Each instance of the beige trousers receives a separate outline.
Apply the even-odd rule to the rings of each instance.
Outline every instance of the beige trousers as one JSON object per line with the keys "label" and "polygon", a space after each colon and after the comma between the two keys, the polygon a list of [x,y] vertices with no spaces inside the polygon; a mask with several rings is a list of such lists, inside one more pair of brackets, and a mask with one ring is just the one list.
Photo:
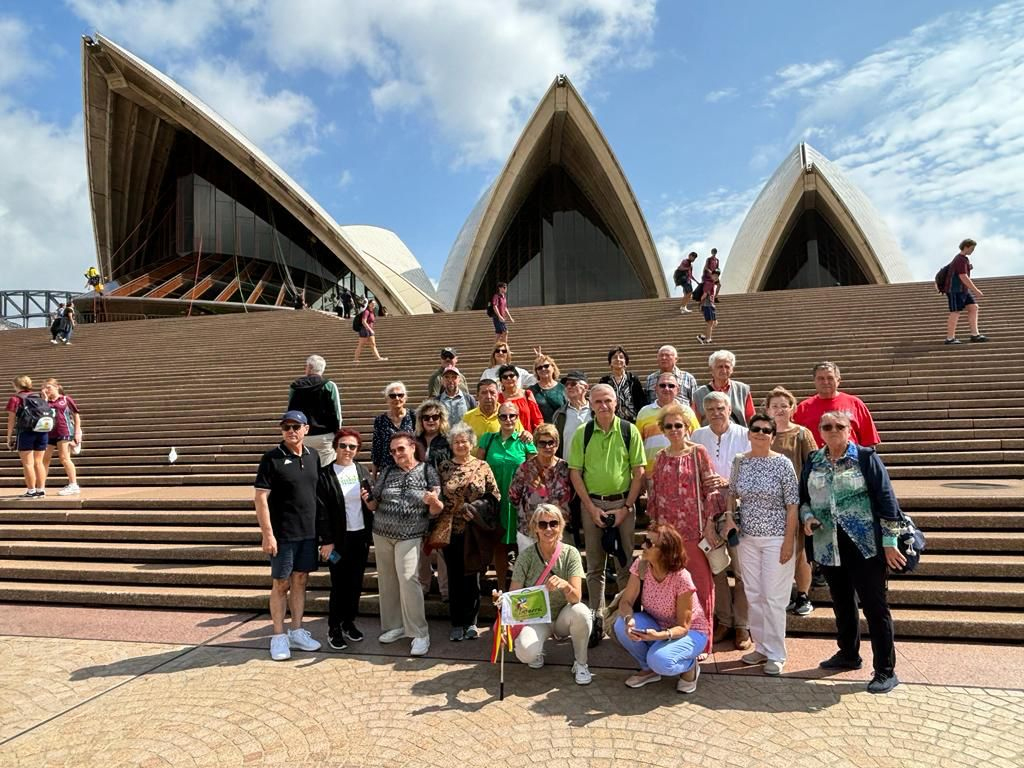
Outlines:
{"label": "beige trousers", "polygon": [[[603,529],[596,525],[588,512],[584,509],[581,514],[586,558],[586,575],[588,603],[591,609],[603,611],[606,605],[605,592],[605,569],[607,554],[601,544]],[[617,558],[613,558],[618,592],[623,590],[628,583],[630,566],[633,559],[633,542],[635,527],[635,511],[625,516],[619,528],[619,532],[622,544],[627,556],[625,565],[621,565]],[[617,509],[624,506],[624,501],[603,501],[591,498],[592,503],[601,510]]]}
{"label": "beige trousers", "polygon": [[375,557],[378,576],[379,606],[382,632],[403,627],[406,635],[413,638],[429,636],[429,627],[425,616],[424,597],[418,578],[419,562],[423,539],[396,540],[373,534]]}
{"label": "beige trousers", "polygon": [[592,625],[592,614],[589,608],[581,602],[576,604],[566,604],[552,623],[525,625],[514,643],[515,654],[522,663],[528,664],[543,654],[544,642],[553,635],[560,638],[570,637],[574,651],[574,660],[582,664],[587,664],[588,656],[588,643]]}

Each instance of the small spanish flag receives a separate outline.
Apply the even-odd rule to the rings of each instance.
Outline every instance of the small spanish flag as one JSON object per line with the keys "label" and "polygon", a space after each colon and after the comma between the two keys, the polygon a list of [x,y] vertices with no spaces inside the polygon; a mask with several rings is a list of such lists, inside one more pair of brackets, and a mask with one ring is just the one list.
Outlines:
{"label": "small spanish flag", "polygon": [[490,659],[491,663],[496,663],[498,659],[500,650],[503,643],[506,645],[508,652],[513,652],[513,640],[510,626],[502,624],[501,619],[501,613],[499,607],[498,615],[492,628],[493,639],[492,644],[491,658]]}

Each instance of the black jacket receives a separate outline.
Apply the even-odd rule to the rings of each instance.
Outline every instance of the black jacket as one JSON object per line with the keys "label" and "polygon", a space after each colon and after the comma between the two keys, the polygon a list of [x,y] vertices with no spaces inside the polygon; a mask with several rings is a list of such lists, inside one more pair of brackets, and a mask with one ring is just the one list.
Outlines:
{"label": "black jacket", "polygon": [[[340,427],[340,395],[335,384],[318,375],[302,376],[291,383],[287,410],[299,410],[305,414],[309,422],[309,435],[335,434]],[[337,405],[334,399],[337,395]]]}
{"label": "black jacket", "polygon": [[[317,505],[316,526],[317,538],[321,544],[332,543],[337,547],[341,548],[347,529],[347,518],[342,490],[334,470],[334,462],[320,468],[316,494]],[[364,528],[362,532],[365,536],[368,544],[372,544],[373,513],[363,501],[362,510],[364,518]],[[361,463],[355,462],[360,484],[371,482],[369,473]]]}
{"label": "black jacket", "polygon": [[[638,414],[641,408],[648,404],[647,393],[644,384],[637,376],[627,370],[626,374],[630,389],[635,414]],[[610,373],[601,377],[599,383],[609,385],[615,387]],[[622,418],[623,416],[619,409],[617,408],[616,414]],[[635,421],[635,416],[629,421]]]}

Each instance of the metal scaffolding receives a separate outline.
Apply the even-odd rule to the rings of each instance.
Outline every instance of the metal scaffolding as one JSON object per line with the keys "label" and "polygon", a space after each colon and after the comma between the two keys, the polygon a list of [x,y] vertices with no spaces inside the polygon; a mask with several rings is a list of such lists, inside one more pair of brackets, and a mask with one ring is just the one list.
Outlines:
{"label": "metal scaffolding", "polygon": [[0,291],[0,327],[43,327],[51,322],[60,304],[70,304],[75,294],[65,291],[33,290]]}

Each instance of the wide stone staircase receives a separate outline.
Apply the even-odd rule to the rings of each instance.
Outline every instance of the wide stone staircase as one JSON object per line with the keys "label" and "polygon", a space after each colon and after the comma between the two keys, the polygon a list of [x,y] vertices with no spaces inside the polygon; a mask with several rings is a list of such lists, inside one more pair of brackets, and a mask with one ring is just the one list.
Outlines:
{"label": "wide stone staircase", "polygon": [[[315,351],[329,360],[327,373],[342,389],[345,423],[363,431],[367,450],[372,419],[386,407],[381,390],[392,379],[406,382],[412,405],[419,402],[441,346],[457,346],[461,368],[472,381],[486,365],[494,334],[483,312],[379,319],[378,342],[389,362],[350,363],[356,340],[349,323],[317,312],[279,312],[82,325],[69,347],[51,345],[44,329],[0,333],[0,359],[5,380],[25,372],[38,381],[54,375],[83,409],[84,450],[77,459],[82,497],[56,497],[65,476],[55,461],[46,500],[16,501],[22,485],[16,453],[0,457],[0,599],[8,601],[236,609],[265,609],[269,573],[259,545],[249,489],[260,454],[279,439],[276,427],[290,380],[302,374],[304,358]],[[694,338],[704,325],[697,315],[680,315],[677,301],[653,300],[520,309],[510,335],[517,362],[529,369],[535,345],[554,357],[563,371],[582,367],[594,383],[605,370],[607,349],[621,342],[630,352],[635,373],[654,370],[657,347],[667,342],[680,348],[680,365],[705,381],[709,352],[729,348],[739,357],[735,377],[751,385],[758,399],[779,383],[801,396],[811,394],[812,366],[824,358],[840,364],[844,390],[859,395],[871,408],[884,442],[880,447],[904,507],[929,535],[929,549],[917,573],[890,580],[890,595],[899,635],[1022,641],[1024,635],[1024,384],[1024,277],[978,280],[983,292],[982,327],[992,342],[944,347],[945,300],[931,284],[849,287],[723,297],[714,347],[701,347]],[[832,631],[827,591],[816,590],[811,600],[827,609],[789,620],[794,634]],[[327,573],[314,574],[309,599],[312,610],[326,609]],[[363,610],[375,611],[376,576],[371,562],[366,574]],[[435,594],[429,603],[431,613],[444,616],[446,608]]]}

